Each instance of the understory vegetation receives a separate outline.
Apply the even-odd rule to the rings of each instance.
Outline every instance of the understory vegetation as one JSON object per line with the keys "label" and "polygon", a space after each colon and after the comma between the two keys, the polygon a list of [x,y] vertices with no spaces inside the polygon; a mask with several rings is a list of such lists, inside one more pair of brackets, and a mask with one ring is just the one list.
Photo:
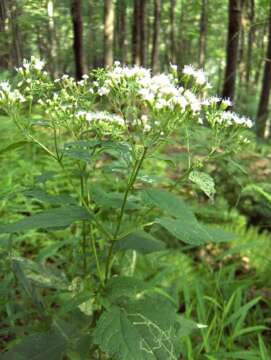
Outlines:
{"label": "understory vegetation", "polygon": [[111,68],[92,71],[79,82],[66,75],[53,81],[44,70],[44,62],[33,57],[24,61],[12,82],[1,82],[1,105],[4,113],[1,119],[1,238],[1,336],[2,359],[228,359],[270,359],[270,353],[270,243],[269,222],[271,210],[270,186],[264,179],[270,168],[265,156],[266,146],[258,146],[251,131],[252,121],[229,110],[232,102],[214,96],[205,73],[189,65],[181,69],[172,65],[169,73],[154,75],[145,68],[121,66],[117,61]]}
{"label": "understory vegetation", "polygon": [[269,104],[271,85],[271,0],[0,0],[0,360],[271,360],[271,122]]}

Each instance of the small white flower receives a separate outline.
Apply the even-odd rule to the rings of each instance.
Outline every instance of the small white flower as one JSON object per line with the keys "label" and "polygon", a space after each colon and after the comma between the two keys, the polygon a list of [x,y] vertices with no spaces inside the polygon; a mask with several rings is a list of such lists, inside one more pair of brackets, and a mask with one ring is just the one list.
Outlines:
{"label": "small white flower", "polygon": [[172,71],[176,72],[178,70],[178,66],[175,64],[171,64],[170,62],[170,66],[172,70]]}
{"label": "small white flower", "polygon": [[101,96],[107,95],[110,91],[110,89],[104,86],[99,89],[98,90],[98,94]]}
{"label": "small white flower", "polygon": [[222,105],[223,105],[227,108],[232,106],[232,101],[229,99],[222,99]]}

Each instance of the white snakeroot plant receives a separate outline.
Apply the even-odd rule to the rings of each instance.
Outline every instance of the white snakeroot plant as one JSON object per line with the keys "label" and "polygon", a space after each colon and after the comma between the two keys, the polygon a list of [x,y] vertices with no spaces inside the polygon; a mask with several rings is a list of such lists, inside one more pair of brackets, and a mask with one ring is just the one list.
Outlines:
{"label": "white snakeroot plant", "polygon": [[[136,277],[137,256],[150,256],[158,251],[170,250],[172,244],[199,246],[211,242],[229,239],[232,235],[200,223],[181,197],[177,194],[182,185],[191,181],[199,186],[211,198],[214,194],[214,182],[210,175],[203,172],[206,163],[218,156],[236,153],[248,141],[244,134],[252,125],[252,121],[227,110],[232,105],[230,100],[207,95],[210,87],[204,72],[189,65],[179,72],[177,65],[170,65],[170,72],[154,76],[149,68],[123,66],[117,61],[112,68],[95,70],[78,82],[68,75],[52,81],[45,69],[44,62],[33,57],[18,69],[16,83],[12,85],[6,81],[0,83],[0,106],[12,118],[26,140],[39,146],[59,168],[59,174],[71,196],[70,200],[13,223],[0,226],[0,233],[16,233],[35,228],[48,230],[48,234],[55,229],[66,227],[75,222],[72,233],[77,240],[78,256],[73,258],[75,273],[67,274],[72,281],[65,289],[68,301],[73,303],[84,319],[81,327],[77,327],[70,341],[63,337],[62,323],[43,305],[39,305],[40,316],[54,332],[61,345],[62,352],[75,354],[81,341],[87,341],[87,352],[80,357],[95,359],[166,359],[175,360],[179,359],[182,328],[188,321],[190,330],[206,327],[179,316],[175,305],[170,301],[171,295],[144,280]],[[173,144],[186,149],[188,162],[183,164],[182,173],[178,173],[174,181],[165,175],[163,179],[152,178],[146,171],[165,159],[167,150]],[[195,142],[201,141],[204,149],[199,162],[195,155],[200,144]],[[13,265],[22,272],[21,261],[12,257]],[[45,192],[44,199],[52,198],[37,183],[38,193]],[[63,320],[69,321],[69,311],[63,310]],[[56,293],[54,303],[61,299],[62,289]],[[169,242],[160,232],[167,233]]]}

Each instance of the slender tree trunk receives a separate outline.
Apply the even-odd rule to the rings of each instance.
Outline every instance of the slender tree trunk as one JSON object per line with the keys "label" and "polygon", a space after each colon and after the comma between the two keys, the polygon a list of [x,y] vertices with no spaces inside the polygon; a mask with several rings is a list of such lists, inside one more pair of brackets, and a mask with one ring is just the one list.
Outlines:
{"label": "slender tree trunk", "polygon": [[171,0],[170,13],[170,59],[173,64],[177,63],[176,62],[176,58],[175,43],[175,14],[176,0]]}
{"label": "slender tree trunk", "polygon": [[57,45],[55,28],[54,17],[54,5],[53,0],[48,0],[47,4],[48,22],[48,30],[49,46],[49,54],[50,62],[49,67],[50,65],[50,71],[54,78],[58,76],[57,61],[56,62],[57,50]]}
{"label": "slender tree trunk", "polygon": [[207,23],[207,0],[201,0],[201,8],[200,25],[200,29],[199,48],[199,63],[200,67],[204,68],[205,64],[206,50],[206,43]]}
{"label": "slender tree trunk", "polygon": [[126,63],[127,61],[127,46],[126,27],[126,15],[127,9],[126,0],[120,0],[119,17],[119,32],[120,30],[119,37],[119,44],[118,44],[120,51],[120,58],[121,62]]}
{"label": "slender tree trunk", "polygon": [[254,26],[255,8],[255,4],[254,0],[249,0],[249,2],[248,7],[249,7],[248,11],[249,27],[247,43],[247,51],[246,70],[246,84],[247,88],[248,88],[250,81],[251,72],[252,64],[252,52],[254,40]]}
{"label": "slender tree trunk", "polygon": [[139,37],[140,57],[140,65],[145,66],[146,60],[146,26],[145,21],[146,15],[145,17],[146,11],[146,4],[147,6],[146,0],[139,0]]}
{"label": "slender tree trunk", "polygon": [[257,32],[258,33],[255,32],[256,41],[258,50],[258,55],[255,68],[254,83],[257,86],[259,83],[260,77],[262,72],[262,68],[263,60],[265,57],[265,36],[268,30],[268,22],[266,23],[264,23]]}
{"label": "slender tree trunk", "polygon": [[19,23],[18,21],[20,14],[19,15],[19,10],[17,4],[17,3],[14,0],[10,1],[10,15],[11,21],[12,41],[12,50],[11,54],[12,54],[11,62],[14,66],[18,66],[21,64],[23,57],[22,42],[21,35],[22,35],[19,27]]}
{"label": "slender tree trunk", "polygon": [[238,52],[239,36],[241,21],[241,10],[242,8],[240,0],[229,0],[229,19],[228,30],[227,49],[227,53],[225,74],[223,90],[222,97],[228,97],[234,99],[235,86],[236,74],[238,58]]}
{"label": "slender tree trunk", "polygon": [[268,106],[270,93],[271,83],[271,0],[270,2],[269,23],[269,27],[268,44],[265,63],[263,78],[261,94],[259,104],[257,115],[257,122],[256,130],[258,138],[264,138],[266,133],[266,127],[268,116]]}
{"label": "slender tree trunk", "polygon": [[8,68],[9,63],[9,59],[8,38],[9,37],[8,30],[8,15],[7,13],[8,11],[7,7],[6,0],[2,0],[0,3],[0,32],[1,36],[0,41],[1,41],[0,46],[1,46],[0,59],[0,68],[4,68],[4,69]]}
{"label": "slender tree trunk", "polygon": [[73,27],[74,38],[73,41],[73,45],[75,60],[75,64],[76,80],[80,80],[85,72],[84,60],[83,45],[83,26],[81,10],[81,0],[71,0],[71,12]]}
{"label": "slender tree trunk", "polygon": [[89,0],[89,8],[88,12],[89,24],[89,46],[88,65],[91,69],[92,68],[96,65],[97,60],[96,57],[96,53],[95,48],[96,50],[95,34],[95,30],[94,25],[95,27],[94,20],[94,15],[93,17],[94,11],[93,0]]}
{"label": "slender tree trunk", "polygon": [[115,14],[114,7],[114,1],[112,0],[104,0],[104,65],[107,66],[111,66],[113,65],[114,57],[114,12]]}
{"label": "slender tree trunk", "polygon": [[155,4],[154,11],[154,16],[153,33],[153,37],[152,58],[152,68],[154,73],[160,72],[159,71],[159,66],[160,68],[159,59],[159,53],[160,33],[161,13],[161,0],[154,0],[154,6]]}
{"label": "slender tree trunk", "polygon": [[139,17],[140,11],[140,1],[142,0],[134,0],[133,20],[132,37],[132,60],[133,64],[140,65],[140,59],[141,55],[140,48],[140,28],[141,22]]}

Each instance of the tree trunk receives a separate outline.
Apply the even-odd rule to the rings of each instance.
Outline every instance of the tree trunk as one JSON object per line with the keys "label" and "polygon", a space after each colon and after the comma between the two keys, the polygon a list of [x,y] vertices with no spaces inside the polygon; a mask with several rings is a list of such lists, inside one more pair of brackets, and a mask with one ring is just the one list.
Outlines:
{"label": "tree trunk", "polygon": [[204,68],[205,64],[206,50],[206,42],[207,22],[207,0],[201,0],[201,8],[200,25],[200,29],[199,48],[199,66],[203,68]]}
{"label": "tree trunk", "polygon": [[82,77],[85,72],[84,60],[83,47],[83,26],[81,10],[81,0],[71,0],[71,12],[73,27],[73,31],[74,37],[73,42],[73,46],[75,61],[75,67],[76,79],[78,80],[82,79]]}
{"label": "tree trunk", "polygon": [[145,34],[146,28],[145,20],[146,8],[146,0],[139,0],[139,38],[140,58],[140,65],[145,66],[146,62],[146,38]]}
{"label": "tree trunk", "polygon": [[95,42],[95,38],[94,19],[94,11],[93,0],[89,0],[88,3],[88,9],[89,29],[89,43],[88,50],[87,63],[89,68],[93,68],[95,66],[96,62],[96,53],[95,48],[96,50]]}
{"label": "tree trunk", "polygon": [[19,26],[18,20],[20,15],[18,7],[15,1],[13,0],[14,1],[10,1],[10,15],[11,21],[12,41],[12,49],[11,53],[12,55],[11,62],[13,66],[18,66],[21,64],[23,57],[22,45],[21,32]]}
{"label": "tree trunk", "polygon": [[225,76],[224,80],[223,93],[222,92],[223,97],[234,99],[235,85],[236,75],[238,56],[238,52],[239,36],[241,21],[241,10],[242,8],[240,0],[229,0],[229,18],[228,31],[226,63]]}
{"label": "tree trunk", "polygon": [[177,63],[176,62],[175,42],[175,12],[176,0],[171,0],[170,13],[170,59],[173,64]]}
{"label": "tree trunk", "polygon": [[161,0],[154,0],[154,6],[155,4],[154,11],[154,16],[153,33],[153,37],[152,58],[152,69],[154,73],[160,72],[159,71],[159,52],[160,32],[161,12]]}
{"label": "tree trunk", "polygon": [[104,3],[104,65],[107,66],[113,66],[114,56],[113,54],[114,50],[114,1],[112,0],[105,0]]}
{"label": "tree trunk", "polygon": [[127,46],[126,27],[126,15],[127,9],[126,0],[120,0],[119,17],[119,32],[120,30],[119,37],[119,44],[118,44],[120,51],[120,59],[122,63],[126,63],[127,61]]}
{"label": "tree trunk", "polygon": [[9,38],[8,29],[8,16],[7,11],[8,11],[6,2],[7,1],[3,0],[0,3],[0,27],[1,41],[0,45],[1,49],[0,58],[0,68],[2,68],[7,69],[9,64],[9,52],[8,47],[9,49],[8,42],[8,36]]}
{"label": "tree trunk", "polygon": [[263,78],[261,94],[259,104],[257,115],[257,122],[256,130],[258,138],[264,138],[266,133],[266,127],[268,116],[268,107],[269,99],[271,84],[271,2],[270,0],[269,23],[269,27],[268,44],[265,63]]}
{"label": "tree trunk", "polygon": [[54,78],[58,76],[57,61],[56,62],[57,50],[57,45],[55,29],[54,16],[54,5],[53,0],[48,0],[47,4],[48,22],[48,30],[49,48],[49,57],[50,61],[48,65],[49,65],[50,71],[52,75]]}
{"label": "tree trunk", "polygon": [[133,20],[132,37],[132,60],[133,64],[140,65],[141,56],[140,47],[140,28],[141,22],[139,17],[140,11],[140,1],[142,0],[134,0]]}
{"label": "tree trunk", "polygon": [[249,7],[248,11],[249,11],[248,15],[249,23],[249,27],[247,43],[247,52],[246,71],[246,85],[248,89],[248,87],[250,82],[250,78],[252,65],[252,52],[254,40],[254,26],[255,8],[255,4],[254,0],[250,0],[248,5]]}

